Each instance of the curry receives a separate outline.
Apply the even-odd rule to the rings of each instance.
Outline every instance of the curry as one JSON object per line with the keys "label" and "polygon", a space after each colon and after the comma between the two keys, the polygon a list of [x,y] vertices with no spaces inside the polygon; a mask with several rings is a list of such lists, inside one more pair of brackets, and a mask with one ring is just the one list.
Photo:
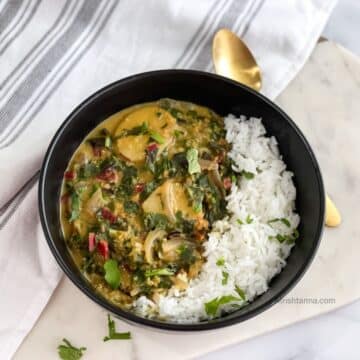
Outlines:
{"label": "curry", "polygon": [[65,242],[75,262],[96,291],[113,303],[128,310],[137,298],[144,295],[156,302],[160,295],[167,293],[171,287],[180,291],[186,289],[190,280],[196,277],[201,270],[204,259],[202,246],[214,222],[227,214],[225,198],[235,178],[227,153],[230,145],[226,142],[223,119],[211,110],[195,104],[166,99],[155,102],[138,105],[125,109],[105,120],[89,134],[75,152],[64,174],[60,205],[61,221]]}

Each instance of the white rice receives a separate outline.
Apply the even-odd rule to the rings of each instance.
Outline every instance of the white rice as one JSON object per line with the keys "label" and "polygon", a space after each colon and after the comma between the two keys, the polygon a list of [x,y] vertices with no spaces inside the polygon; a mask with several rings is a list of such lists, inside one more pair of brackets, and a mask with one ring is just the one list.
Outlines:
{"label": "white rice", "polygon": [[[184,323],[193,323],[209,318],[204,305],[215,298],[230,295],[240,299],[235,287],[241,288],[246,296],[246,302],[252,301],[255,297],[267,291],[269,282],[286,264],[286,260],[293,245],[278,241],[275,237],[277,234],[290,235],[299,224],[299,217],[295,212],[296,190],[292,180],[292,173],[286,170],[286,166],[279,153],[276,138],[265,136],[266,131],[260,119],[254,118],[247,119],[242,116],[238,119],[231,115],[225,117],[226,139],[233,147],[229,155],[234,163],[234,171],[239,172],[246,171],[257,175],[252,179],[247,179],[243,176],[237,184],[233,184],[227,200],[227,206],[230,216],[215,223],[207,241],[204,245],[206,261],[198,278],[191,280],[187,289],[182,292],[171,290],[167,296],[161,296],[157,305],[142,295],[135,303],[135,311],[141,316],[157,316],[171,322]],[[231,311],[235,305],[244,305],[245,301],[238,300],[222,306],[221,311]],[[285,218],[291,223],[290,227],[280,221],[269,223],[267,222],[277,218]],[[223,271],[229,274],[227,283],[223,285]],[[219,267],[216,263],[220,259],[224,259],[224,265]],[[246,222],[246,218],[253,220],[250,224]],[[243,225],[239,224],[238,219],[242,221]]]}

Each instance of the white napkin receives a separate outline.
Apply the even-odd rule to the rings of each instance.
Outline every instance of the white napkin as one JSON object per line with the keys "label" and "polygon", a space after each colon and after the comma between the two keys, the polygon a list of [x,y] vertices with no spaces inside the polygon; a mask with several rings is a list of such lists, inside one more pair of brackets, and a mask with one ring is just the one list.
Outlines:
{"label": "white napkin", "polygon": [[317,40],[336,1],[332,0],[210,0],[187,1],[155,0],[33,0],[9,1],[0,3],[0,171],[1,175],[0,200],[0,316],[0,359],[9,359],[32,327],[49,299],[61,276],[61,272],[50,253],[40,227],[37,206],[37,180],[42,158],[50,139],[60,124],[75,106],[97,89],[115,80],[134,73],[163,68],[191,68],[211,71],[211,41],[216,29],[228,27],[241,36],[252,50],[263,72],[263,93],[272,99],[281,92],[305,62]]}

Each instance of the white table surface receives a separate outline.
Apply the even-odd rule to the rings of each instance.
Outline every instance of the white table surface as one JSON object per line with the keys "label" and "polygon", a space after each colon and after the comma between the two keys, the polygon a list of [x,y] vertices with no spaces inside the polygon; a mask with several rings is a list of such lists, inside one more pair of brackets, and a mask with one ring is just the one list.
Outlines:
{"label": "white table surface", "polygon": [[[360,330],[360,300],[353,304],[336,311],[318,317],[251,340],[204,356],[200,360],[213,360],[222,359],[231,360],[235,359],[258,360],[264,359],[269,360],[315,360],[360,359],[360,353],[358,349]],[[360,43],[359,39],[360,21],[360,0],[340,0],[332,15],[324,31],[323,36],[343,45],[355,54],[360,55]]]}

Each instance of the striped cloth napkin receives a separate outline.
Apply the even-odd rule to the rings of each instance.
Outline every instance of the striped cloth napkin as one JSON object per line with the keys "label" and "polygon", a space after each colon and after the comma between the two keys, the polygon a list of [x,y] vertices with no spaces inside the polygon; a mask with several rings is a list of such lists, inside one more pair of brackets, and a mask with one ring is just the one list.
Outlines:
{"label": "striped cloth napkin", "polygon": [[230,28],[242,38],[252,50],[263,72],[263,93],[273,99],[281,92],[302,66],[313,48],[335,4],[335,0],[176,0],[1,0],[0,5],[0,171],[1,175],[0,202],[0,359],[9,359],[32,327],[49,299],[61,276],[61,272],[49,251],[40,226],[37,205],[37,181],[43,155],[52,136],[60,124],[75,106],[100,87],[128,75],[149,70],[169,68],[188,68],[212,71],[211,54],[211,41],[216,30],[223,27]]}

